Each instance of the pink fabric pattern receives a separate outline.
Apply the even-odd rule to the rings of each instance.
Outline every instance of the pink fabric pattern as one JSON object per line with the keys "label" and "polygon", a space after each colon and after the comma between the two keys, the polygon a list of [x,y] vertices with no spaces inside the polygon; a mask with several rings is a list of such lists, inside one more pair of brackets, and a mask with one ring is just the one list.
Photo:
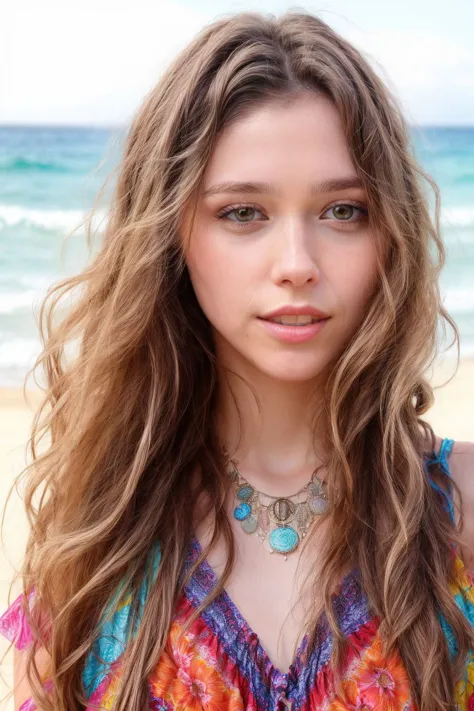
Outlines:
{"label": "pink fabric pattern", "polygon": [[[23,594],[20,594],[8,609],[0,617],[0,633],[10,641],[15,643],[15,645],[20,651],[26,648],[32,643],[33,639],[31,630],[27,622],[22,608]],[[28,596],[28,603],[31,610],[35,594],[33,589]]]}

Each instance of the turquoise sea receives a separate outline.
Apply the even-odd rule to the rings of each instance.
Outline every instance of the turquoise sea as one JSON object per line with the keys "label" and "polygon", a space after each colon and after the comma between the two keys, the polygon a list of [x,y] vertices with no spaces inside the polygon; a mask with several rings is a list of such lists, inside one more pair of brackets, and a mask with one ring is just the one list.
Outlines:
{"label": "turquoise sea", "polygon": [[[114,169],[120,150],[120,129],[33,127],[0,127],[0,386],[20,386],[40,347],[36,321],[38,307],[48,285],[61,276],[79,271],[85,262],[87,254],[83,228],[76,229],[61,259],[61,246],[65,235],[77,227],[90,207],[106,175]],[[441,281],[444,301],[460,328],[462,356],[474,355],[474,128],[418,127],[413,132],[415,151],[422,164],[435,179],[441,189],[442,205],[442,231],[448,253],[447,264]],[[103,198],[102,226],[105,219],[107,198]]]}

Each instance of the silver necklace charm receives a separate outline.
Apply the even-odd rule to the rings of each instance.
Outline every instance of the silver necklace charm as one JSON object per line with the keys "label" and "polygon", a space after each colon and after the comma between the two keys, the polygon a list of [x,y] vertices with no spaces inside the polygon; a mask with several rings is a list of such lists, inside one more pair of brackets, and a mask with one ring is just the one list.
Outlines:
{"label": "silver necklace charm", "polygon": [[[233,466],[228,472],[229,477],[234,485],[237,504],[234,510],[234,518],[240,523],[242,530],[248,534],[256,533],[263,545],[268,535],[269,548],[271,553],[278,552],[287,560],[287,555],[295,550],[305,536],[315,517],[326,512],[328,508],[328,502],[325,484],[320,480],[317,474],[322,465],[314,471],[309,482],[293,495],[282,497],[276,497],[257,490],[241,475],[237,467],[237,461],[230,458],[225,451],[228,461]],[[267,503],[262,502],[262,498],[268,499]]]}

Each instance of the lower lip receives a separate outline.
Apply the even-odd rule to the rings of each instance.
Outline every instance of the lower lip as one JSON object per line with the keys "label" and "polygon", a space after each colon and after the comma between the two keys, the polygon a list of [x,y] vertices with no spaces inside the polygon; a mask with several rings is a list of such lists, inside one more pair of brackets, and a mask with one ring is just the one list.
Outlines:
{"label": "lower lip", "polygon": [[267,330],[275,337],[284,342],[291,343],[300,343],[308,341],[320,332],[329,319],[328,318],[303,326],[293,326],[285,325],[264,319],[259,319]]}

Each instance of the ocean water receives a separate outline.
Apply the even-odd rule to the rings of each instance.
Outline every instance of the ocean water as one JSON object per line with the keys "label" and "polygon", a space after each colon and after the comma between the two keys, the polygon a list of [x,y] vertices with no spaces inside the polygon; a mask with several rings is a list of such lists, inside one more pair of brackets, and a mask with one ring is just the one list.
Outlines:
{"label": "ocean water", "polygon": [[[39,305],[49,285],[57,279],[80,270],[87,258],[84,229],[79,226],[105,178],[114,168],[120,155],[122,137],[119,129],[36,127],[0,127],[0,386],[20,386],[40,349],[37,322]],[[460,329],[462,356],[474,355],[474,128],[415,128],[413,132],[415,152],[422,165],[439,184],[442,201],[442,234],[447,250],[447,262],[441,281],[444,302]],[[99,216],[105,219],[107,199],[106,191]],[[63,236],[74,231],[62,255]]]}

